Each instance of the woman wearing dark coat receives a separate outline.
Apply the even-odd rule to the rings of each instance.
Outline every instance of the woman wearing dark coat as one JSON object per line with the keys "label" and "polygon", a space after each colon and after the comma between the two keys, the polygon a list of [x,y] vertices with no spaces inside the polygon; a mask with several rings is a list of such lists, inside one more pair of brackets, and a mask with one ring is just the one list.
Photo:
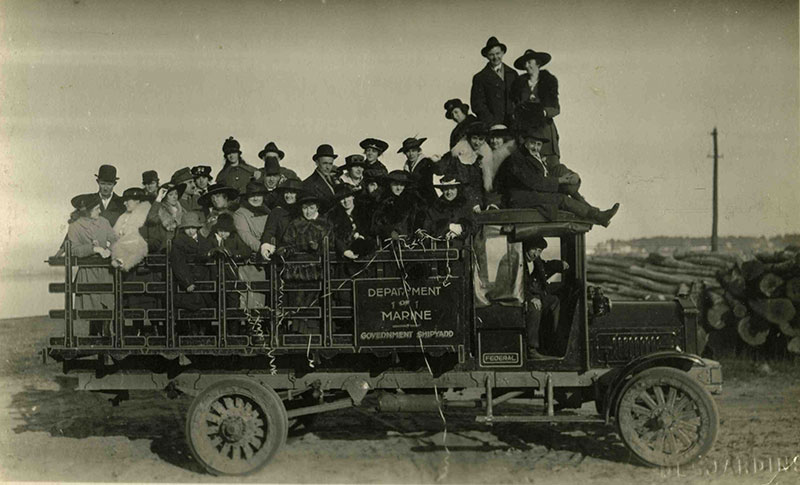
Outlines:
{"label": "woman wearing dark coat", "polygon": [[[214,247],[210,240],[199,234],[199,228],[203,226],[202,215],[198,212],[189,212],[183,218],[173,241],[170,256],[170,262],[176,286],[180,291],[175,291],[175,309],[184,309],[194,311],[204,308],[216,307],[214,294],[195,292],[197,282],[211,280],[211,272],[210,267],[204,264],[210,260],[209,254]],[[183,327],[182,333],[186,334],[199,335],[207,331],[207,325],[197,321],[180,321],[179,325]]]}
{"label": "woman wearing dark coat", "polygon": [[438,200],[427,209],[423,226],[424,230],[433,237],[450,240],[455,239],[464,240],[472,230],[473,226],[472,210],[466,200],[461,194],[462,184],[457,179],[446,177],[434,186],[443,192]]}
{"label": "woman wearing dark coat", "polygon": [[326,217],[333,229],[334,244],[337,255],[351,260],[364,257],[375,249],[374,239],[370,234],[370,215],[358,206],[355,196],[356,192],[346,186],[342,185],[336,188],[336,194],[334,198],[336,205],[327,213]]}
{"label": "woman wearing dark coat", "polygon": [[514,108],[514,115],[517,128],[542,128],[548,141],[544,144],[541,153],[546,158],[556,158],[553,162],[558,163],[560,156],[559,137],[554,119],[560,112],[557,78],[547,70],[540,69],[551,60],[551,55],[544,52],[537,52],[529,49],[513,63],[516,69],[526,71],[526,73],[518,77],[512,86],[512,101]]}
{"label": "woman wearing dark coat", "polygon": [[469,104],[463,103],[460,99],[456,98],[447,101],[443,106],[446,112],[445,117],[454,121],[456,125],[451,132],[449,145],[451,150],[461,139],[467,136],[467,129],[470,125],[479,120],[474,115],[469,113]]}
{"label": "woman wearing dark coat", "polygon": [[380,241],[396,236],[410,236],[421,226],[420,208],[423,204],[421,198],[412,190],[407,187],[411,184],[411,178],[408,173],[400,170],[394,170],[385,177],[385,184],[389,187],[374,213],[372,219],[372,233],[379,237]]}
{"label": "woman wearing dark coat", "polygon": [[278,204],[272,209],[267,218],[261,238],[260,253],[265,260],[269,260],[278,247],[283,246],[283,237],[290,222],[299,215],[300,208],[296,203],[298,196],[302,191],[302,184],[299,180],[289,179],[280,184],[277,189],[279,197]]}

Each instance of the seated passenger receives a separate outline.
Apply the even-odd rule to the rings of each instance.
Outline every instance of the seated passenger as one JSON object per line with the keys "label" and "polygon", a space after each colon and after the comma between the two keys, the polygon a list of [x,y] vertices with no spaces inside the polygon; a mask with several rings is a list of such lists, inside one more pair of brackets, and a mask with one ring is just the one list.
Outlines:
{"label": "seated passenger", "polygon": [[549,293],[547,279],[556,273],[564,272],[570,268],[567,262],[557,260],[545,261],[541,259],[541,253],[547,246],[547,242],[540,236],[523,241],[523,248],[525,263],[524,281],[525,289],[525,317],[529,354],[529,358],[536,359],[547,358],[542,352],[553,344],[558,324],[560,305],[558,297]]}
{"label": "seated passenger", "polygon": [[294,218],[288,225],[284,234],[282,247],[286,253],[298,253],[320,254],[324,243],[324,238],[329,235],[331,227],[327,221],[320,217],[321,201],[319,197],[306,193],[297,203],[301,210],[299,215]]}
{"label": "seated passenger", "polygon": [[343,172],[340,176],[339,179],[341,183],[347,185],[352,191],[357,192],[361,191],[363,189],[364,181],[364,171],[366,164],[365,157],[360,154],[354,154],[346,157],[346,163],[342,168]]}
{"label": "seated passenger", "polygon": [[469,113],[469,105],[463,102],[459,98],[449,100],[443,105],[446,112],[445,117],[448,119],[453,120],[456,124],[451,133],[449,146],[451,149],[461,140],[466,137],[467,126],[478,120],[474,115]]}
{"label": "seated passenger", "polygon": [[[176,291],[174,299],[176,309],[182,309],[194,311],[204,308],[211,308],[215,306],[213,293],[199,293],[195,292],[197,281],[211,281],[211,274],[210,267],[204,264],[208,261],[210,252],[214,247],[211,241],[199,234],[199,229],[203,224],[201,213],[194,211],[186,214],[178,227],[178,231],[173,242],[170,254],[170,261],[176,286],[181,292]],[[183,335],[202,335],[210,332],[209,326],[201,321],[189,320],[178,320],[179,330]]]}
{"label": "seated passenger", "polygon": [[389,189],[378,205],[372,217],[372,233],[379,237],[380,241],[401,236],[411,236],[420,226],[420,209],[423,204],[416,192],[407,189],[411,179],[407,171],[395,170],[383,179]]}
{"label": "seated passenger", "polygon": [[[70,216],[67,235],[67,240],[72,244],[72,256],[79,258],[93,257],[98,259],[110,257],[111,252],[109,248],[116,241],[117,237],[107,219],[100,216],[102,207],[101,199],[97,193],[76,196],[70,202],[75,209]],[[75,310],[106,310],[114,308],[114,294],[78,293],[75,297]],[[75,284],[86,283],[113,283],[113,276],[107,267],[80,267],[75,277]],[[110,335],[110,322],[106,320],[91,320],[89,324],[89,336]]]}
{"label": "seated passenger", "polygon": [[558,209],[569,211],[581,218],[607,227],[619,208],[618,202],[608,210],[602,211],[581,200],[560,192],[560,184],[574,183],[574,177],[568,174],[557,175],[551,172],[539,154],[542,145],[546,140],[533,129],[526,129],[520,136],[518,148],[512,153],[502,166],[497,181],[506,205],[513,208],[537,208],[549,220],[556,220]]}
{"label": "seated passenger", "polygon": [[118,239],[111,247],[112,266],[120,268],[126,272],[141,262],[146,256],[148,252],[148,244],[140,233],[140,228],[145,224],[151,205],[147,200],[147,193],[141,188],[129,188],[123,192],[122,199],[127,210],[117,220],[114,226],[114,231]]}
{"label": "seated passenger", "polygon": [[370,235],[370,213],[366,212],[357,205],[354,191],[346,185],[341,185],[336,188],[335,198],[338,202],[326,215],[328,221],[333,227],[334,244],[337,254],[351,260],[364,257],[375,249],[375,241]]}
{"label": "seated passenger", "polygon": [[447,239],[465,239],[473,227],[472,212],[465,199],[460,193],[463,186],[457,179],[445,176],[440,182],[433,186],[443,193],[436,202],[427,208],[423,229],[433,237]]}
{"label": "seated passenger", "polygon": [[298,216],[300,210],[296,203],[298,195],[302,190],[302,184],[299,180],[289,179],[280,184],[278,188],[279,202],[271,211],[266,221],[263,233],[260,239],[260,252],[263,258],[268,261],[277,248],[283,246],[283,239],[286,229],[291,221]]}

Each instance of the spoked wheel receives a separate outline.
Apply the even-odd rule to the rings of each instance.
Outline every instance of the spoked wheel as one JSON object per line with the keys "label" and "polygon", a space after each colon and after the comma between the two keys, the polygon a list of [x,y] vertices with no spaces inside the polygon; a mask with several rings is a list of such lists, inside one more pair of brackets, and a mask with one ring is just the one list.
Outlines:
{"label": "spoked wheel", "polygon": [[210,386],[195,398],[188,412],[186,426],[186,436],[189,447],[196,460],[211,473],[217,475],[242,475],[254,472],[265,465],[286,441],[288,426],[286,411],[280,398],[273,390],[244,379],[231,379]]}
{"label": "spoked wheel", "polygon": [[706,454],[714,446],[719,424],[717,407],[709,392],[699,383],[683,371],[666,367],[657,367],[644,371],[633,377],[623,389],[617,412],[617,423],[620,436],[631,451],[645,464],[653,466],[674,466],[687,464]]}

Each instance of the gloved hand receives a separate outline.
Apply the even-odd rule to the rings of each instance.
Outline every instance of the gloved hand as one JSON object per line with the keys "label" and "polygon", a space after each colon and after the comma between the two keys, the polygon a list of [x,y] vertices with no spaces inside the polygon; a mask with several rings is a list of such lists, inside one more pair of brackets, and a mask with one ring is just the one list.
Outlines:
{"label": "gloved hand", "polygon": [[450,232],[454,233],[457,236],[461,236],[463,232],[463,226],[460,224],[455,223],[451,223],[448,228]]}
{"label": "gloved hand", "polygon": [[353,251],[348,249],[349,250],[347,250],[343,252],[343,256],[349,259],[354,260],[358,258],[358,257]]}
{"label": "gloved hand", "polygon": [[264,259],[265,260],[270,260],[271,255],[275,252],[276,248],[275,245],[268,243],[263,243],[260,247],[260,253]]}

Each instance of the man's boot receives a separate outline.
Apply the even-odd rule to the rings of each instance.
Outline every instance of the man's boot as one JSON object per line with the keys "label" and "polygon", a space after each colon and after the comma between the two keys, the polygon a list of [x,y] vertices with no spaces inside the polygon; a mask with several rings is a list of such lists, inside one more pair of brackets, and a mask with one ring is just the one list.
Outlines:
{"label": "man's boot", "polygon": [[603,211],[598,211],[594,217],[594,221],[605,227],[609,226],[611,220],[617,212],[619,208],[619,203],[615,203],[610,209]]}

